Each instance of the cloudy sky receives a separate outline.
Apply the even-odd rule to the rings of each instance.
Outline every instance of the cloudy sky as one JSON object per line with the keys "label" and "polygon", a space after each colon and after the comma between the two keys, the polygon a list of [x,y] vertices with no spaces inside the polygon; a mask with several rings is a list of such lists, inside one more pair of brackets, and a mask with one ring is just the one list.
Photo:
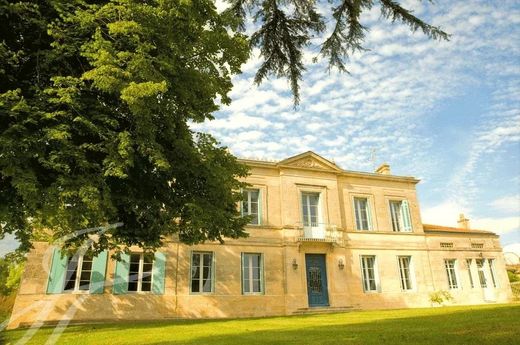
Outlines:
{"label": "cloudy sky", "polygon": [[[464,212],[471,221],[472,227],[492,230],[500,234],[503,245],[515,245],[520,254],[520,6],[517,1],[457,1],[439,0],[433,5],[426,1],[400,1],[405,7],[415,9],[415,14],[442,28],[453,36],[449,42],[430,41],[420,33],[411,34],[406,26],[384,22],[377,7],[364,15],[362,22],[371,30],[367,33],[366,46],[370,50],[353,57],[348,64],[350,75],[327,71],[326,63],[310,63],[319,48],[318,42],[307,51],[308,69],[304,76],[300,107],[293,109],[291,93],[285,80],[270,79],[258,87],[253,84],[253,77],[259,65],[258,55],[243,67],[243,74],[235,78],[231,104],[215,114],[216,120],[194,126],[194,129],[210,132],[239,157],[281,159],[309,150],[334,161],[344,169],[366,171],[372,171],[375,163],[388,162],[395,174],[416,176],[423,181],[417,186],[424,223],[455,225],[459,213]],[[0,254],[11,247],[12,241],[0,240]],[[325,14],[329,6],[325,0],[322,10]]]}
{"label": "cloudy sky", "polygon": [[[404,25],[385,22],[378,7],[365,14],[362,21],[369,29],[366,41],[367,52],[354,56],[347,65],[351,75],[327,71],[326,63],[310,63],[319,48],[319,42],[309,48],[306,58],[309,63],[302,85],[302,100],[298,109],[294,109],[287,81],[273,78],[258,87],[253,84],[253,77],[259,65],[258,54],[244,66],[242,75],[235,78],[231,105],[221,109],[214,120],[194,127],[213,134],[235,154],[241,157],[281,159],[309,150],[333,160],[343,168],[351,170],[372,171],[375,163],[389,162],[395,174],[412,175],[421,179],[418,190],[424,222],[454,226],[459,213],[463,212],[470,218],[472,227],[492,230],[500,234],[503,245],[516,244],[520,254],[520,6],[519,1],[438,1],[434,4],[424,1],[400,1],[405,7],[414,9],[415,14],[442,28],[453,36],[449,42],[431,41],[420,33],[412,34]],[[329,5],[325,2],[322,13],[327,13]]]}

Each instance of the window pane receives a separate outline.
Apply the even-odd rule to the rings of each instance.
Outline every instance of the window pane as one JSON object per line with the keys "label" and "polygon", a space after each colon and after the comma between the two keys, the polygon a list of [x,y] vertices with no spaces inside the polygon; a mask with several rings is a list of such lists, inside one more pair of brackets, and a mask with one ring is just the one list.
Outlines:
{"label": "window pane", "polygon": [[200,288],[199,290],[200,284],[200,280],[198,279],[192,279],[192,287],[191,291],[194,292],[200,292]]}
{"label": "window pane", "polygon": [[211,266],[212,256],[212,254],[210,253],[207,253],[203,254],[203,265],[207,267]]}
{"label": "window pane", "polygon": [[128,285],[128,291],[130,291],[134,292],[138,290],[138,285],[137,281],[130,281]]}
{"label": "window pane", "polygon": [[400,212],[401,206],[401,201],[390,201],[390,206],[392,223],[393,231],[401,231],[401,224],[402,222],[400,218],[401,216],[401,210]]}
{"label": "window pane", "polygon": [[65,280],[64,291],[73,291],[75,288],[79,256],[78,255],[74,255],[74,256],[69,257],[68,261],[66,274],[65,276]]}
{"label": "window pane", "polygon": [[151,291],[151,282],[144,282],[144,280],[141,287],[141,291],[146,292]]}

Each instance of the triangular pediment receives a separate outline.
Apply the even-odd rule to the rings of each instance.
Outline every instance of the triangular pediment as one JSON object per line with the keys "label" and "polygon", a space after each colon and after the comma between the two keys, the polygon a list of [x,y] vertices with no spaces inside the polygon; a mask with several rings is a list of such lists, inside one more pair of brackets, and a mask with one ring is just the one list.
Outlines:
{"label": "triangular pediment", "polygon": [[283,166],[287,166],[301,168],[305,168],[325,170],[340,171],[342,170],[334,163],[322,157],[311,151],[309,151],[304,153],[288,158],[279,162],[278,165]]}

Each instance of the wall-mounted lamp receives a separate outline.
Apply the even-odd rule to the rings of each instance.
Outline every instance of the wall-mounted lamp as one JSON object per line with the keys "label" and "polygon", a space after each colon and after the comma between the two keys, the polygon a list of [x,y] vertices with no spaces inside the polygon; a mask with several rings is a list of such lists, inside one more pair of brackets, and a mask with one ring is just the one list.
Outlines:
{"label": "wall-mounted lamp", "polygon": [[296,260],[297,259],[293,259],[292,264],[293,269],[296,270],[298,269],[298,264]]}
{"label": "wall-mounted lamp", "polygon": [[345,266],[343,259],[344,258],[340,258],[338,261],[338,266],[340,270],[343,270]]}

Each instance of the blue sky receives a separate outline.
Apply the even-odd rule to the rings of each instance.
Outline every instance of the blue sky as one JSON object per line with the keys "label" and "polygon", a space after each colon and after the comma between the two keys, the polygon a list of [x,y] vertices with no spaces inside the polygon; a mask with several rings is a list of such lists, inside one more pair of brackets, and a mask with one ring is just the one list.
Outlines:
{"label": "blue sky", "polygon": [[[318,41],[306,51],[305,58],[309,64],[302,83],[301,105],[294,110],[287,81],[272,78],[258,87],[253,84],[253,77],[259,65],[257,53],[243,68],[243,74],[234,78],[233,102],[215,114],[215,120],[192,126],[197,130],[210,132],[237,156],[255,158],[281,159],[309,150],[334,161],[344,169],[372,171],[374,166],[370,153],[375,150],[376,163],[389,162],[394,174],[411,175],[421,179],[418,192],[424,222],[454,226],[459,213],[463,212],[470,218],[472,227],[492,230],[500,234],[502,244],[520,251],[520,8],[518,1],[438,1],[433,5],[426,1],[400,1],[405,7],[414,9],[415,14],[441,27],[453,36],[449,42],[431,41],[420,33],[411,34],[407,27],[381,19],[378,6],[363,15],[362,23],[369,28],[365,46],[371,50],[354,55],[347,66],[351,74],[329,73],[325,62],[310,63],[319,48]],[[12,247],[12,240],[0,240],[0,254]],[[321,10],[326,13],[328,4]]]}

